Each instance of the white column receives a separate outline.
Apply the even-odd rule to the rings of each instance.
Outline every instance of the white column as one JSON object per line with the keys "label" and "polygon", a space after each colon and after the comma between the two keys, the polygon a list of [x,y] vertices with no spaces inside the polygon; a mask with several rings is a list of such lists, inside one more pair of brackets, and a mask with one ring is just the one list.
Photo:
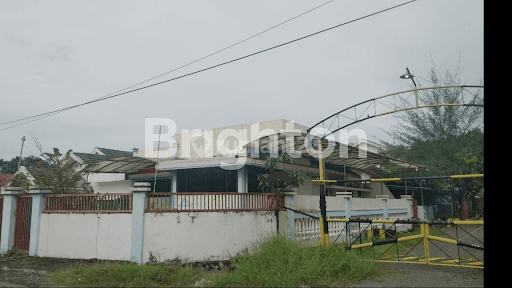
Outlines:
{"label": "white column", "polygon": [[[351,214],[351,204],[352,192],[336,192],[336,197],[340,196],[344,198],[345,206],[345,217],[350,220]],[[345,225],[346,242],[351,244],[352,238],[352,233],[348,233],[349,231],[349,227],[350,223],[346,222]]]}
{"label": "white column", "polygon": [[411,195],[400,195],[401,199],[406,199],[407,215],[407,219],[410,220],[411,220],[412,214],[411,208],[412,206],[412,199]]}
{"label": "white column", "polygon": [[31,226],[29,248],[29,256],[36,256],[38,247],[40,226],[40,220],[42,212],[44,208],[44,198],[46,194],[50,194],[51,192],[50,188],[35,186],[31,186],[29,189],[29,193],[32,194],[32,203],[31,222]]}
{"label": "white column", "polygon": [[151,191],[150,187],[150,183],[144,182],[134,183],[134,187],[130,189],[133,194],[132,211],[132,223],[130,255],[130,261],[134,262],[140,265],[144,264],[143,263],[143,255],[144,233],[144,222],[145,212],[147,205],[147,192]]}
{"label": "white column", "polygon": [[[177,171],[175,170],[176,171],[171,171],[171,182],[172,180],[171,192],[173,193],[177,193],[177,182],[178,180],[177,175]],[[177,200],[177,196],[178,195],[174,194],[171,197],[171,207],[173,207],[173,209],[177,209],[177,204],[178,206]]]}
{"label": "white column", "polygon": [[238,174],[237,188],[237,192],[240,193],[247,193],[248,188],[248,184],[247,177],[248,176],[247,172],[247,168],[245,166],[237,170]]}

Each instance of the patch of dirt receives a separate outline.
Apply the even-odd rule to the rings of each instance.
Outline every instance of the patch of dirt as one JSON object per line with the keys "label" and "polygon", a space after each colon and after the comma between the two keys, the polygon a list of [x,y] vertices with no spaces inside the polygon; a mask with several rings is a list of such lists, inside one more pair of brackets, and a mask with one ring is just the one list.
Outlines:
{"label": "patch of dirt", "polygon": [[[71,269],[80,266],[86,266],[110,262],[111,263],[132,263],[127,261],[118,261],[91,259],[72,259],[62,258],[32,257],[16,254],[6,257],[0,257],[0,282],[6,282],[31,287],[51,287],[47,280],[47,276],[52,272],[62,269]],[[207,271],[234,270],[235,268],[231,265],[230,261],[220,261],[196,262],[187,264],[173,261],[164,264],[178,264],[182,266],[191,265],[198,271]],[[146,263],[149,265],[158,265],[155,263]]]}
{"label": "patch of dirt", "polygon": [[51,272],[62,269],[70,269],[81,265],[85,266],[108,262],[117,262],[121,263],[121,261],[113,261],[93,259],[72,259],[58,258],[32,257],[14,254],[8,257],[0,257],[0,281],[32,287],[51,287],[48,283],[46,279]]}

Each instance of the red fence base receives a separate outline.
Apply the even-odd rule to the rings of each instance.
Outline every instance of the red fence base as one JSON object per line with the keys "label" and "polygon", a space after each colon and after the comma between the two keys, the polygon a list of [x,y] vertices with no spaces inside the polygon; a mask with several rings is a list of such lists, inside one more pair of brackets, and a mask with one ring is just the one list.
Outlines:
{"label": "red fence base", "polygon": [[24,251],[28,252],[29,250],[30,233],[31,225],[32,198],[32,195],[20,195],[17,200],[15,214],[14,240],[13,244],[13,248],[17,248]]}

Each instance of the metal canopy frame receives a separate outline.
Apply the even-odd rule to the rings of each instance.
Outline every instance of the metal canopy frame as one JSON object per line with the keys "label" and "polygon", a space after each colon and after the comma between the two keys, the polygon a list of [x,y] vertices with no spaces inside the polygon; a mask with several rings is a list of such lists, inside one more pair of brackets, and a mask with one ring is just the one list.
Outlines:
{"label": "metal canopy frame", "polygon": [[[330,131],[321,135],[319,139],[323,140],[327,137],[342,129],[360,122],[377,117],[399,112],[415,109],[450,106],[469,106],[484,107],[483,99],[478,98],[475,94],[471,93],[467,88],[484,88],[484,85],[446,85],[442,86],[438,86],[418,88],[388,94],[370,99],[364,101],[346,108],[322,120],[307,130],[308,137],[311,137],[311,131],[315,128],[323,128]],[[444,103],[440,102],[436,103],[424,105],[419,104],[420,96],[418,92],[424,90],[431,90],[434,89],[461,89],[462,98],[460,103]],[[397,105],[396,96],[407,93],[411,94],[405,99],[399,99],[399,104]],[[408,100],[411,95],[415,95],[416,100],[414,105],[409,104]],[[473,96],[471,100],[467,98],[464,100],[464,91]],[[395,103],[389,101],[392,96]]]}
{"label": "metal canopy frame", "polygon": [[[347,167],[363,170],[377,165],[390,164],[390,163],[398,165],[404,168],[419,169],[425,169],[425,166],[414,164],[401,160],[368,151],[366,151],[366,157],[361,158],[359,157],[360,149],[352,146],[347,146],[341,143],[333,141],[329,142],[325,138],[322,142],[322,151],[326,151],[328,145],[335,145],[333,151],[327,156],[322,157],[324,162],[336,165],[343,165]],[[247,145],[247,147],[252,147],[251,151],[255,149],[256,144],[255,141],[259,141],[260,150],[263,149],[271,153],[276,151],[271,149],[272,146],[279,152],[288,151],[287,146],[291,144],[286,142],[286,137],[294,137],[294,151],[300,152],[302,156],[305,154],[315,158],[307,150],[306,146],[307,133],[278,133],[255,140]],[[309,147],[311,147],[318,151],[318,142]],[[345,155],[346,150],[348,153],[348,158],[342,157],[339,155]],[[293,158],[293,153],[289,153]]]}

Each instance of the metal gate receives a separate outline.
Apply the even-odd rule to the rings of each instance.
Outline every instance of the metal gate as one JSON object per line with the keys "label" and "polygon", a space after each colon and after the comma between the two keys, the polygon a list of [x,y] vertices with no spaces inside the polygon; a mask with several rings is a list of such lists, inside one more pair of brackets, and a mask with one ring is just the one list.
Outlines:
{"label": "metal gate", "polygon": [[20,195],[17,200],[15,214],[14,240],[13,244],[13,248],[17,248],[24,251],[28,252],[29,250],[30,233],[31,223],[32,199],[32,195]]}
{"label": "metal gate", "polygon": [[[409,263],[476,268],[484,268],[484,221],[459,220],[447,221],[420,221],[398,220],[365,220],[331,219],[327,218],[328,222],[346,222],[358,223],[359,229],[352,231],[348,224],[349,233],[353,232],[354,236],[345,248],[352,250],[358,249],[362,253],[378,262]],[[397,230],[397,225],[406,225],[408,224],[419,224],[419,229]]]}

